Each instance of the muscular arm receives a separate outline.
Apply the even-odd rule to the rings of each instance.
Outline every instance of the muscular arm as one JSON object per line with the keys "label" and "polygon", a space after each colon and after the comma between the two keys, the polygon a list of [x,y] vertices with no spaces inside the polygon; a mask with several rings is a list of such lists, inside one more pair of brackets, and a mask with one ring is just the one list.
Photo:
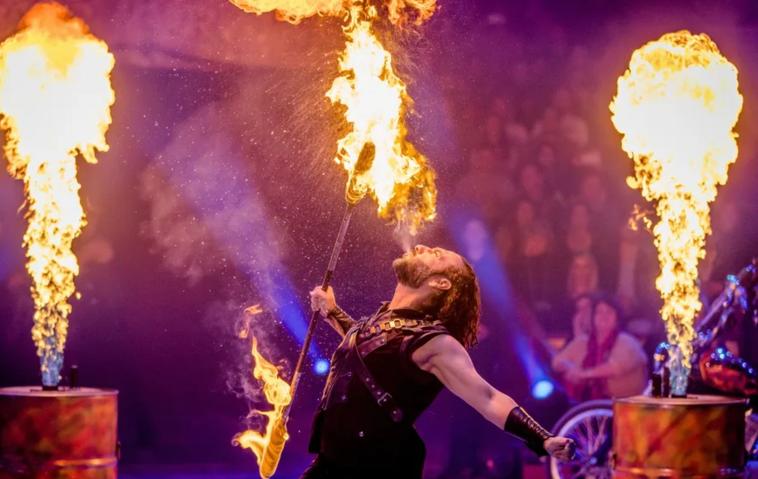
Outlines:
{"label": "muscular arm", "polygon": [[555,355],[552,361],[552,366],[555,371],[559,373],[564,373],[571,369],[578,367],[586,350],[586,338],[581,337],[572,339],[566,346],[566,347]]}
{"label": "muscular arm", "polygon": [[460,343],[448,334],[435,337],[412,353],[412,359],[421,369],[434,375],[452,392],[472,407],[493,424],[502,429],[512,409],[517,406],[516,402],[510,397],[496,389],[484,380],[476,370],[468,353]]}
{"label": "muscular arm", "polygon": [[577,375],[582,379],[600,379],[618,376],[621,374],[620,368],[614,362],[605,362],[593,367],[579,371]]}
{"label": "muscular arm", "polygon": [[476,410],[491,423],[523,440],[529,448],[538,454],[549,454],[561,460],[567,460],[573,456],[574,444],[572,440],[564,437],[554,437],[523,411],[512,398],[494,388],[481,377],[474,367],[469,355],[460,343],[449,335],[441,335],[433,338],[413,352],[412,359],[421,369],[435,375],[448,389]]}

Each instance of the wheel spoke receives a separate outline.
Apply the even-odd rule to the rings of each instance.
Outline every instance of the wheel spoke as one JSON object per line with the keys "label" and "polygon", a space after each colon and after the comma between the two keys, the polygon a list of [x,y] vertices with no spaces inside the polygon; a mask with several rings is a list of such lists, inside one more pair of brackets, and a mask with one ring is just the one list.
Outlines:
{"label": "wheel spoke", "polygon": [[606,440],[608,436],[608,417],[600,417],[599,436],[600,439],[597,446],[598,450]]}
{"label": "wheel spoke", "polygon": [[588,405],[573,414],[567,413],[566,418],[557,432],[559,435],[572,437],[575,441],[581,459],[562,463],[550,458],[550,474],[552,478],[569,479],[577,479],[590,477],[596,479],[610,479],[611,476],[607,457],[593,457],[601,450],[605,450],[609,444],[612,419],[612,412],[609,406],[593,405]]}
{"label": "wheel spoke", "polygon": [[596,449],[595,446],[595,434],[592,425],[593,419],[595,418],[591,417],[588,420],[589,425],[588,423],[586,426],[587,431],[588,443],[592,449],[587,452],[591,453],[594,453]]}

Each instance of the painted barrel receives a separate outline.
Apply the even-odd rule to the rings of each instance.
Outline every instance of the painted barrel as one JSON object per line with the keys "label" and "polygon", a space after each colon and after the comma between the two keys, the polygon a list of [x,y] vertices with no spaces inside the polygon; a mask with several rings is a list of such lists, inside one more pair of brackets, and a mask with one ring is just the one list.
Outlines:
{"label": "painted barrel", "polygon": [[685,398],[655,398],[639,396],[615,400],[613,407],[613,477],[617,479],[650,478],[743,478],[745,463],[744,438],[746,401],[728,397],[691,395]]}
{"label": "painted barrel", "polygon": [[19,478],[50,479],[115,479],[117,475],[117,391],[88,388],[64,389],[56,391],[44,391],[37,387],[10,387],[0,389],[0,479]]}

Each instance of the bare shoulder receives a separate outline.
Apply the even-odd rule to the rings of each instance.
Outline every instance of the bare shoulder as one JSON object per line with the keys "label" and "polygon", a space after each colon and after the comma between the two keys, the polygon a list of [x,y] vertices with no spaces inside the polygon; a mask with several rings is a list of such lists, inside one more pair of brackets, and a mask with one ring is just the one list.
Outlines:
{"label": "bare shoulder", "polygon": [[647,361],[647,357],[641,342],[636,337],[624,332],[620,332],[611,354],[622,354],[626,357],[639,357]]}
{"label": "bare shoulder", "polygon": [[447,334],[442,334],[432,338],[413,352],[411,358],[422,370],[429,370],[432,366],[435,360],[447,356],[454,356],[462,353],[467,355],[464,347],[453,337]]}
{"label": "bare shoulder", "polygon": [[617,339],[617,343],[626,347],[637,349],[637,348],[641,348],[641,344],[640,340],[628,333],[622,331],[618,335]]}

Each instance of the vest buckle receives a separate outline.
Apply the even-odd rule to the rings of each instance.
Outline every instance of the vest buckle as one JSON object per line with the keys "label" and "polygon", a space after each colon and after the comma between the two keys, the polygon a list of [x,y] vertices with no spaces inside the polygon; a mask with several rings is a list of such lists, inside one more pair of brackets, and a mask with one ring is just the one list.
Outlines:
{"label": "vest buckle", "polygon": [[384,392],[377,400],[377,404],[381,406],[385,406],[388,402],[392,400],[392,396],[388,392]]}

